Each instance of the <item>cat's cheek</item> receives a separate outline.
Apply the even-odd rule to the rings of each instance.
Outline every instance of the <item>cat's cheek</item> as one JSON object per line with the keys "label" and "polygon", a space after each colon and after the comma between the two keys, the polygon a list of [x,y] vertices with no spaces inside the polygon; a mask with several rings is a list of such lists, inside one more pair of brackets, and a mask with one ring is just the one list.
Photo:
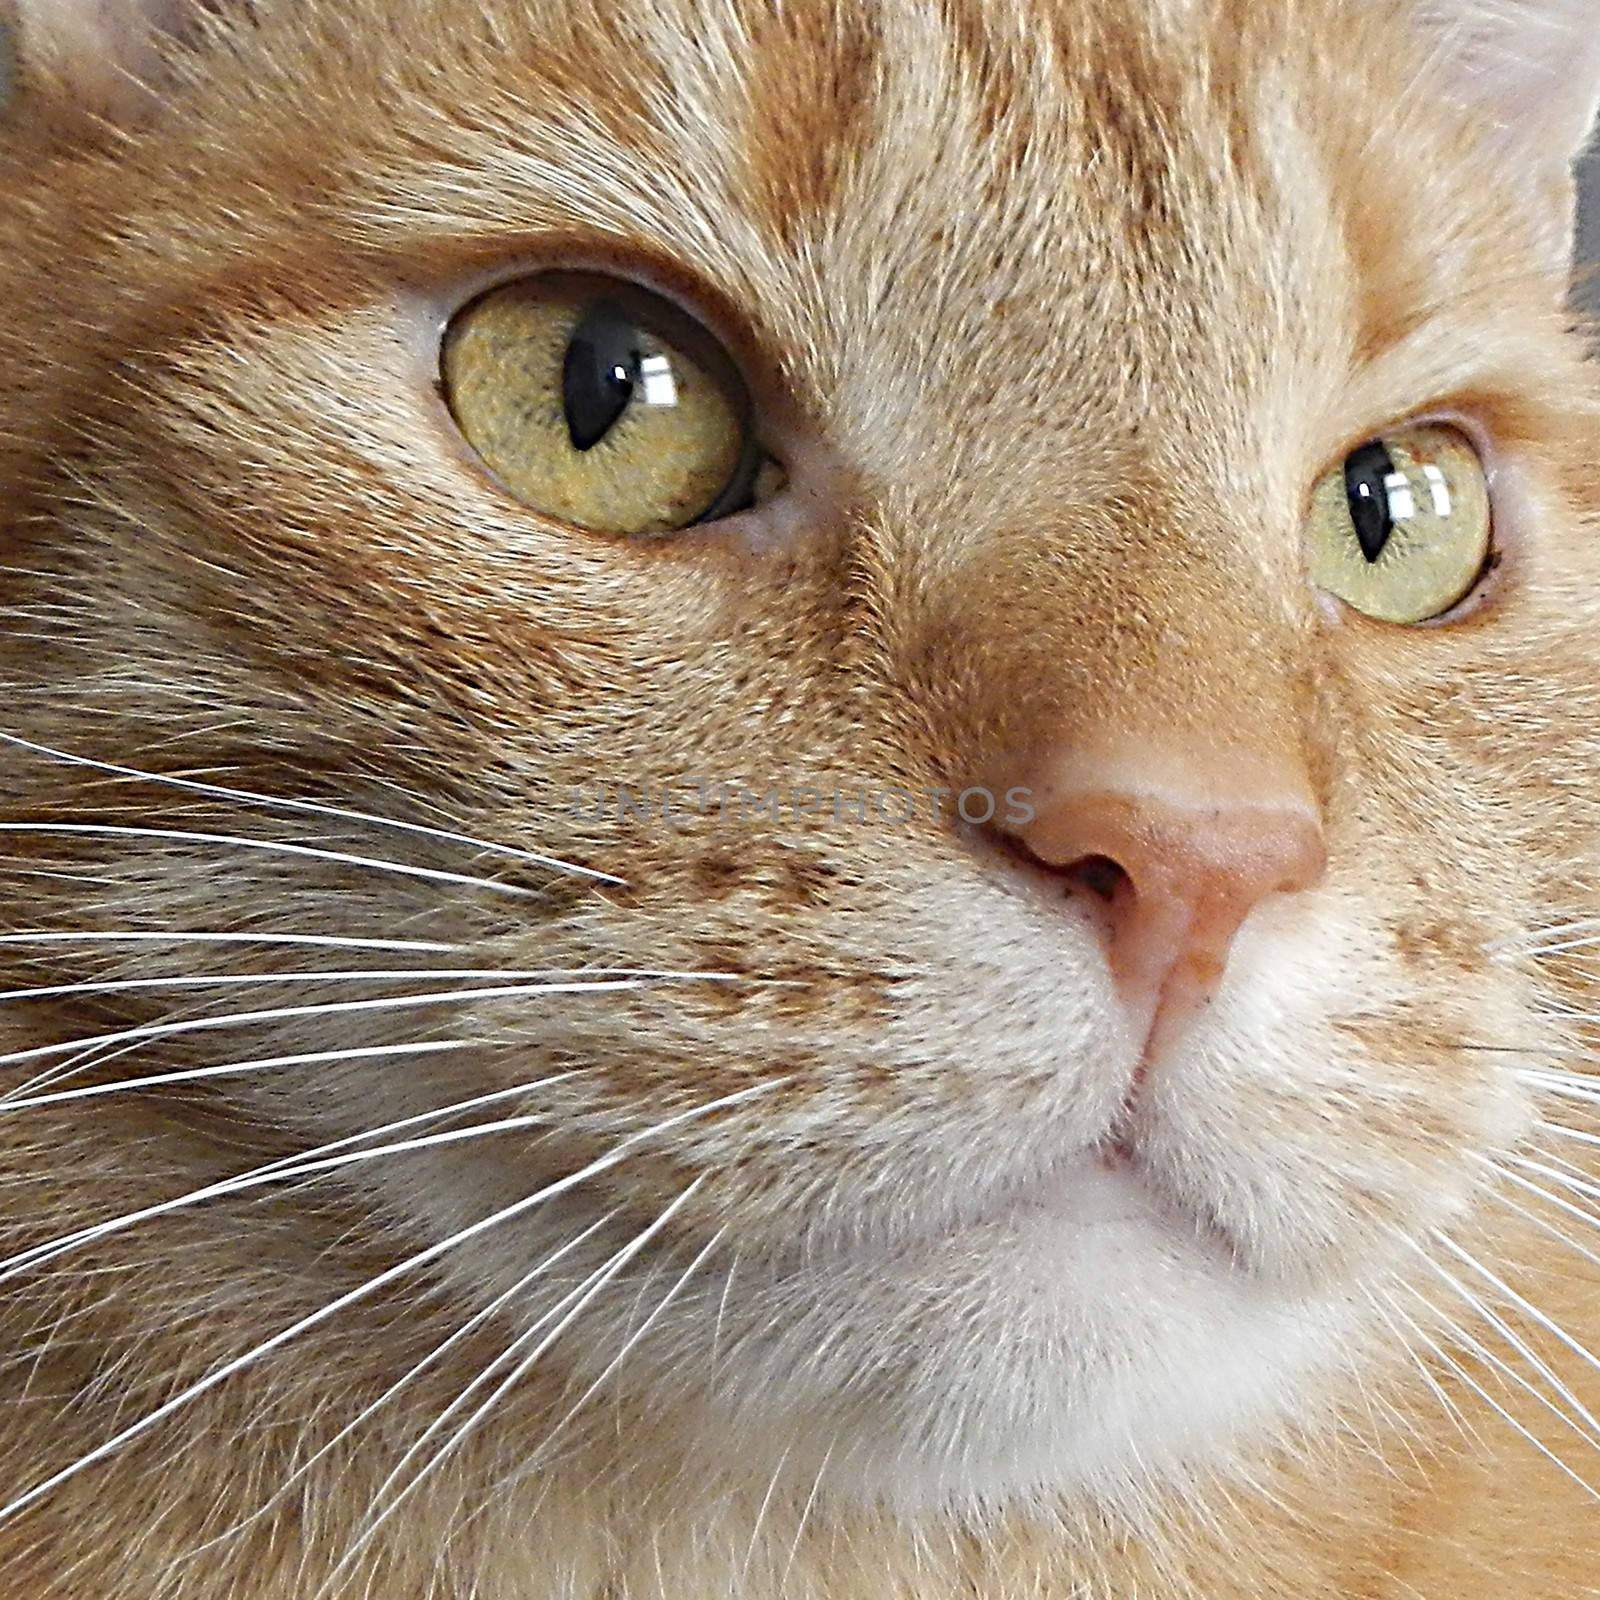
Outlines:
{"label": "cat's cheek", "polygon": [[[1209,1024],[1151,1085],[1148,1159],[1161,1181],[1187,1210],[1210,1217],[1239,1248],[1241,1263],[1270,1280],[1318,1295],[1339,1284],[1362,1284],[1403,1265],[1406,1253],[1432,1229],[1459,1223],[1479,1205],[1486,1164],[1515,1148],[1530,1132],[1532,1112],[1517,1072],[1563,1047],[1557,1025],[1543,1018],[1536,985],[1486,948],[1453,972],[1446,952],[1430,950],[1414,970],[1397,949],[1396,933],[1370,906],[1354,900],[1344,915],[1332,908],[1296,929],[1262,922],[1238,949],[1236,977],[1219,995]],[[1518,1052],[1475,1048],[1480,1041],[1518,1040]]]}

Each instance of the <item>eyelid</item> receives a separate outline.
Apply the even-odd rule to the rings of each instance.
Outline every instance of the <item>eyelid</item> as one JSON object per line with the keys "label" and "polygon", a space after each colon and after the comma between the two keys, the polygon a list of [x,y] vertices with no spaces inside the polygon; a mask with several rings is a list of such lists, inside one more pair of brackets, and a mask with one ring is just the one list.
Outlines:
{"label": "eyelid", "polygon": [[438,373],[438,353],[447,330],[459,313],[478,299],[507,284],[555,274],[590,275],[611,280],[665,304],[702,338],[719,347],[725,361],[731,360],[758,406],[764,408],[778,379],[763,342],[713,286],[698,284],[689,274],[638,250],[552,242],[548,247],[524,249],[496,256],[493,263],[426,284],[411,283],[397,297],[401,335],[430,380]]}

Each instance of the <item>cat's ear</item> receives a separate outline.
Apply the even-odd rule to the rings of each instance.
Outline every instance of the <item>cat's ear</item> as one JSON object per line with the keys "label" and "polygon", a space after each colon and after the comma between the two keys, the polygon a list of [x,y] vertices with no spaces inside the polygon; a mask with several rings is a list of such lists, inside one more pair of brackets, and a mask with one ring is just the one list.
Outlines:
{"label": "cat's ear", "polygon": [[215,7],[215,0],[0,0],[0,113],[12,108],[21,114],[34,99],[49,113],[124,125],[144,119],[157,107],[175,52]]}
{"label": "cat's ear", "polygon": [[1551,261],[1567,269],[1575,228],[1577,192],[1573,165],[1591,136],[1600,106],[1600,0],[1398,0],[1424,30],[1431,63],[1445,91],[1480,115],[1489,134],[1481,159],[1504,165],[1528,202],[1531,217],[1548,241]]}
{"label": "cat's ear", "polygon": [[1566,163],[1577,154],[1589,136],[1600,108],[1600,0],[1410,0],[1433,35],[1432,45],[1439,64],[1453,75],[1459,95],[1489,111],[1506,140],[1531,159],[1543,155]]}

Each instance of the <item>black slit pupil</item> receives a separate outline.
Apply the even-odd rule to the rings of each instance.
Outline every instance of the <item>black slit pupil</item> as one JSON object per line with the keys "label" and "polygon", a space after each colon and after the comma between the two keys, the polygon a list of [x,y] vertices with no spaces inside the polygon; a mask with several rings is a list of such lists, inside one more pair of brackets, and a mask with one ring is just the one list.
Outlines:
{"label": "black slit pupil", "polygon": [[1368,563],[1377,563],[1393,533],[1396,524],[1392,514],[1389,482],[1396,470],[1392,456],[1380,441],[1363,446],[1347,457],[1344,470],[1346,489],[1351,517],[1363,555]]}
{"label": "black slit pupil", "polygon": [[563,361],[562,394],[565,419],[572,444],[577,451],[589,451],[606,437],[630,404],[639,380],[641,357],[637,327],[620,308],[602,301],[585,312],[571,335]]}

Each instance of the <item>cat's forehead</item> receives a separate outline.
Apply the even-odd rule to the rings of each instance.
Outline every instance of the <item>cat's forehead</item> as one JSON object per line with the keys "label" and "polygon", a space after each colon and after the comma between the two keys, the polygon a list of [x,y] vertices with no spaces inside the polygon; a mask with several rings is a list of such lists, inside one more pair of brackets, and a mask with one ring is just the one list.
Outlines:
{"label": "cat's forehead", "polygon": [[[353,177],[344,224],[384,247],[471,242],[482,263],[571,244],[681,269],[745,318],[783,372],[845,432],[919,458],[960,445],[959,417],[1014,424],[1022,406],[1045,428],[1055,412],[1146,425],[1165,403],[1183,429],[1198,385],[1214,399],[1242,369],[1260,365],[1308,296],[1322,301],[1326,335],[1340,337],[1344,243],[1327,207],[1326,142],[1304,108],[1320,100],[1322,124],[1341,113],[1316,77],[1322,53],[1282,18],[1220,3],[932,4],[885,0],[715,7],[660,0],[613,15],[572,8],[487,7],[484,39],[407,43],[413,103],[383,99],[387,150]],[[382,59],[341,70],[386,77]],[[1187,391],[1172,392],[1179,353]]]}
{"label": "cat's forehead", "polygon": [[[486,276],[569,263],[665,277],[711,316],[725,313],[841,449],[882,483],[933,482],[1010,514],[1055,483],[1066,456],[1091,494],[1095,475],[1129,493],[1131,462],[1166,493],[1264,490],[1267,431],[1287,438],[1281,458],[1303,465],[1427,398],[1425,384],[1353,402],[1345,417],[1318,411],[1351,366],[1390,343],[1498,249],[1494,196],[1449,174],[1452,118],[1415,87],[1420,51],[1387,39],[1350,0],[1035,0],[790,0],[785,4],[659,0],[627,8],[487,0],[464,26],[460,10],[409,0],[363,3],[369,25],[350,31],[325,8],[270,13],[240,77],[220,71],[171,123],[152,181],[184,186],[185,250],[210,273],[217,257],[283,261],[297,301],[320,296],[345,256],[445,300]],[[155,292],[177,282],[167,270],[145,275]]]}

